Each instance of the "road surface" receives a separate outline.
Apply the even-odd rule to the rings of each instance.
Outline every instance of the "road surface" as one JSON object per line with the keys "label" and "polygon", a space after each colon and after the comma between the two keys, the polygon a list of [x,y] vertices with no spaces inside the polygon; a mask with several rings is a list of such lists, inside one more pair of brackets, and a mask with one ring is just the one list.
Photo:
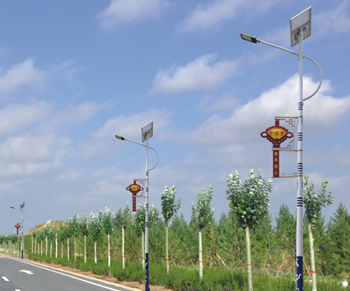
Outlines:
{"label": "road surface", "polygon": [[122,286],[117,284],[105,282],[95,279],[54,268],[27,261],[14,257],[8,256],[4,254],[0,254],[0,291],[86,291],[104,291],[108,290],[117,291],[122,291],[139,290]]}

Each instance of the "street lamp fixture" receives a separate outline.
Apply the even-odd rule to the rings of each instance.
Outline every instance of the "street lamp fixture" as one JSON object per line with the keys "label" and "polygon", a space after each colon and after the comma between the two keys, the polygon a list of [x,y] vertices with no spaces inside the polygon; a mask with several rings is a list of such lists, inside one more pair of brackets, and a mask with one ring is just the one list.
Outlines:
{"label": "street lamp fixture", "polygon": [[[290,19],[290,29],[291,45],[292,47],[299,43],[300,44],[298,53],[280,46],[269,43],[248,35],[246,34],[241,34],[241,39],[254,43],[262,43],[293,54],[299,58],[299,90],[298,113],[298,126],[297,171],[297,214],[296,221],[297,219],[296,234],[296,284],[297,290],[303,290],[303,106],[304,102],[314,96],[320,88],[322,83],[322,73],[320,68],[316,62],[310,58],[303,55],[303,40],[311,35],[311,6],[294,17]],[[306,98],[303,98],[303,58],[310,60],[317,66],[320,74],[320,82],[315,92]],[[313,290],[315,289],[313,284]],[[314,285],[315,280],[313,280]]]}
{"label": "street lamp fixture", "polygon": [[[156,150],[151,147],[149,147],[148,142],[149,138],[153,137],[153,121],[141,128],[142,142],[146,141],[146,145],[126,138],[118,135],[115,135],[116,138],[123,141],[128,141],[142,146],[146,148],[146,193],[145,198],[146,198],[145,221],[145,291],[149,291],[149,253],[148,249],[149,231],[148,215],[149,209],[149,171],[153,170],[158,164],[159,160],[159,156]],[[157,157],[157,162],[153,168],[149,169],[148,160],[148,149],[152,149],[156,153]]]}
{"label": "street lamp fixture", "polygon": [[241,33],[241,37],[242,39],[253,43],[257,43],[258,41],[256,38],[246,34]]}
{"label": "street lamp fixture", "polygon": [[[23,221],[26,219],[27,215],[27,214],[23,209],[25,205],[24,201],[23,203],[20,204],[20,209],[18,209],[12,206],[9,207],[12,209],[14,209],[22,212],[21,217],[21,222],[22,220],[21,226],[22,230],[21,237],[21,258],[23,259],[24,256],[23,255],[24,242],[23,241]],[[23,213],[25,213],[25,217],[23,217]]]}

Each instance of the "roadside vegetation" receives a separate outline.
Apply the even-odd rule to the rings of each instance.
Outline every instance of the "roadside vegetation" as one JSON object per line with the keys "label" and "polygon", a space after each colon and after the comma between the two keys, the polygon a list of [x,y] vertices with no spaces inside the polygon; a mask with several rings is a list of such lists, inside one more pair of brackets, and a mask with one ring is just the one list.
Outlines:
{"label": "roadside vegetation", "polygon": [[[238,173],[229,177],[227,192],[228,206],[227,211],[222,213],[219,220],[214,220],[211,199],[215,199],[215,190],[210,185],[208,193],[199,191],[197,203],[193,204],[191,220],[186,222],[180,208],[180,203],[175,196],[177,187],[165,188],[162,208],[163,218],[158,209],[152,206],[149,215],[149,237],[150,283],[177,290],[253,290],[266,291],[295,290],[295,234],[296,224],[295,217],[286,205],[281,205],[274,224],[268,212],[268,194],[271,189],[271,184],[263,180],[261,171],[256,175],[252,171],[244,182],[240,182]],[[143,247],[144,217],[143,212],[132,213],[128,204],[113,212],[111,208],[107,208],[97,213],[75,213],[64,222],[48,222],[35,227],[25,235],[25,255],[34,260],[59,264],[76,268],[104,276],[116,277],[116,281],[144,281],[144,252]],[[304,224],[304,290],[312,290],[312,282],[317,282],[317,290],[344,290],[340,281],[349,279],[350,271],[350,216],[345,206],[340,204],[327,225],[320,209],[329,205],[332,201],[330,192],[326,191],[327,183],[323,183],[318,195],[314,190],[314,185],[306,180],[306,206],[310,211],[306,212]],[[20,238],[15,235],[0,235],[0,248],[2,252],[18,254],[20,247]],[[144,205],[139,205],[138,209],[142,210]]]}

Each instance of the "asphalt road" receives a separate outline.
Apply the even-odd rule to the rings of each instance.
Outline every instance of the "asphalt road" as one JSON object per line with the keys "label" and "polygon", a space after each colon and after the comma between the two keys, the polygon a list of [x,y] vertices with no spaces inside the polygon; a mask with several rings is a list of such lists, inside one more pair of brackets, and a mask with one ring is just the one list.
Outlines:
{"label": "asphalt road", "polygon": [[139,290],[105,282],[95,279],[50,267],[30,262],[17,258],[8,256],[4,254],[0,254],[0,291],[82,291],[103,291],[107,290],[122,291]]}

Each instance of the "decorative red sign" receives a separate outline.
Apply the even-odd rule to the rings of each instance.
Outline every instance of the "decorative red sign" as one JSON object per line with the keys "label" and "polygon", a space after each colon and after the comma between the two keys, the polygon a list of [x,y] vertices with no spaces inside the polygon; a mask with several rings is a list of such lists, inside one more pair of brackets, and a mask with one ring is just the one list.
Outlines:
{"label": "decorative red sign", "polygon": [[18,222],[15,226],[15,227],[17,230],[17,234],[18,236],[18,231],[21,226]]}
{"label": "decorative red sign", "polygon": [[275,120],[275,125],[268,128],[264,131],[259,134],[264,138],[267,138],[273,145],[274,148],[279,148],[281,143],[283,143],[287,138],[291,138],[293,137],[293,133],[289,132],[286,128],[279,125],[279,120]]}
{"label": "decorative red sign", "polygon": [[279,125],[279,120],[275,120],[275,125],[268,128],[264,131],[259,134],[264,138],[267,138],[273,145],[273,177],[275,178],[279,177],[280,172],[279,159],[279,150],[275,148],[279,148],[282,142],[283,143],[287,138],[291,138],[293,137],[293,133],[289,132],[286,128]]}
{"label": "decorative red sign", "polygon": [[135,182],[127,187],[126,186],[126,190],[132,193],[133,195],[133,210],[135,213],[136,209],[136,197],[137,193],[138,193],[143,190],[144,190],[144,188],[137,184],[136,183],[135,179],[134,181]]}

